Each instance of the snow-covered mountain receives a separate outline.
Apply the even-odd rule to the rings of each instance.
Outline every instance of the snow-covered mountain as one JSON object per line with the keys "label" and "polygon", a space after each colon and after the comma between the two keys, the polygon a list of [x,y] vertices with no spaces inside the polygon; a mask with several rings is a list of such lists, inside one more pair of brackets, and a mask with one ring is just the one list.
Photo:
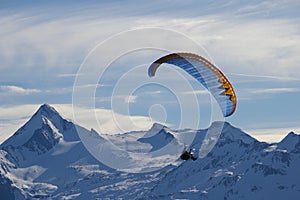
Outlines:
{"label": "snow-covered mountain", "polygon": [[[300,194],[299,170],[300,162],[300,136],[294,133],[289,133],[281,142],[272,144],[260,142],[228,123],[214,122],[207,130],[172,130],[160,124],[156,124],[148,131],[138,131],[115,135],[100,135],[93,130],[88,130],[62,118],[56,110],[46,104],[41,106],[31,119],[10,138],[0,145],[0,199],[94,199],[99,198],[118,199],[284,199],[298,199]],[[165,163],[152,163],[161,167],[154,171],[141,173],[129,173],[110,168],[94,158],[90,152],[83,143],[78,131],[82,134],[104,141],[108,139],[120,148],[133,153],[150,153],[155,152],[167,145],[171,144],[179,150],[165,155],[166,160],[174,155],[179,157],[184,145],[190,143],[198,152],[202,143],[211,140],[215,140],[216,144],[206,156],[195,161],[182,161],[178,159],[171,164],[163,165]],[[222,131],[220,136],[205,137],[208,130],[216,130],[222,126]],[[145,163],[151,162],[151,157],[144,157]],[[155,159],[152,162],[163,162]]]}

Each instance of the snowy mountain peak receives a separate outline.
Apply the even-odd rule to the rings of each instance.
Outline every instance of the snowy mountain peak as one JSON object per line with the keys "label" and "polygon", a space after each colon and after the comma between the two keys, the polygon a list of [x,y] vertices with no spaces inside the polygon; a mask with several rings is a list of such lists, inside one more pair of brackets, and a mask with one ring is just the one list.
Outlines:
{"label": "snowy mountain peak", "polygon": [[144,138],[148,138],[160,135],[164,137],[170,138],[169,137],[173,139],[174,137],[174,135],[173,135],[171,130],[166,126],[158,123],[154,123],[147,133],[144,136]]}
{"label": "snowy mountain peak", "polygon": [[292,131],[288,133],[284,139],[283,138],[281,142],[291,140],[295,140],[295,139],[300,137],[300,135],[297,134]]}
{"label": "snowy mountain peak", "polygon": [[170,129],[163,125],[156,123],[154,123],[151,129],[145,134],[143,138],[138,139],[138,141],[143,143],[147,143],[151,144],[153,148],[152,147],[151,151],[154,151],[161,148],[169,143],[174,139],[176,139],[174,135],[172,133]]}
{"label": "snowy mountain peak", "polygon": [[48,104],[43,104],[43,106],[42,104],[34,115],[39,115],[44,116],[50,119],[56,116],[56,117],[59,116],[60,118],[60,114],[52,107]]}
{"label": "snowy mountain peak", "polygon": [[38,154],[42,154],[53,148],[60,140],[63,137],[61,133],[55,128],[51,122],[46,119],[43,120],[45,120],[44,123],[40,129],[35,130],[34,134],[32,136],[24,145],[26,148],[33,152],[37,152]]}
{"label": "snowy mountain peak", "polygon": [[214,130],[218,131],[222,131],[220,137],[220,139],[225,140],[236,141],[240,141],[246,144],[250,144],[256,141],[257,140],[244,132],[240,129],[233,126],[228,122],[216,121],[217,122],[213,122],[211,126],[210,126],[208,130],[210,130],[214,131]]}
{"label": "snowy mountain peak", "polygon": [[54,107],[53,107],[48,104],[44,104],[40,106],[39,110],[49,111],[56,112],[57,114],[57,112]]}
{"label": "snowy mountain peak", "polygon": [[[272,193],[276,199],[284,199],[288,193],[289,199],[299,199],[300,186],[297,174],[300,161],[300,135],[291,132],[280,143],[272,144],[256,141],[241,130],[226,122],[215,122],[206,130],[191,130],[173,131],[163,125],[155,123],[149,131],[142,131],[110,136],[95,140],[100,137],[94,129],[90,131],[65,120],[49,105],[43,105],[31,119],[14,135],[4,143],[0,145],[0,199],[103,199],[107,198],[116,199],[244,199],[263,199]],[[108,159],[120,163],[120,159],[112,159],[117,153],[124,163],[128,162],[130,167],[136,167],[135,162],[131,162],[131,159],[146,168],[154,165],[156,171],[144,173],[133,173],[123,172],[105,165],[98,159],[92,155],[90,149],[86,149],[86,145],[78,137],[77,131],[82,131],[83,135],[96,142],[89,144],[95,146],[108,144],[104,140],[109,139],[126,151],[119,152],[109,146],[102,148]],[[208,139],[216,139],[217,143],[212,148],[209,155],[199,158],[195,161],[181,161],[179,157],[187,138],[195,142],[195,150]],[[130,150],[134,154],[127,154]]]}
{"label": "snowy mountain peak", "polygon": [[45,128],[45,125],[49,126],[49,127],[57,132],[63,133],[63,136],[65,140],[70,141],[79,140],[79,137],[76,131],[75,125],[73,123],[69,122],[61,117],[60,115],[54,108],[47,104],[43,104],[35,113],[29,120],[28,122],[19,129],[18,129],[16,133],[1,145],[6,146],[10,145],[14,147],[22,146],[23,145],[32,138],[38,129]]}
{"label": "snowy mountain peak", "polygon": [[163,125],[158,123],[154,123],[151,128],[150,128],[148,132],[158,133],[160,131],[165,128],[167,128],[167,127]]}
{"label": "snowy mountain peak", "polygon": [[278,143],[278,148],[289,151],[289,152],[295,149],[296,145],[299,145],[300,147],[300,135],[293,133],[295,132],[290,132],[287,136]]}

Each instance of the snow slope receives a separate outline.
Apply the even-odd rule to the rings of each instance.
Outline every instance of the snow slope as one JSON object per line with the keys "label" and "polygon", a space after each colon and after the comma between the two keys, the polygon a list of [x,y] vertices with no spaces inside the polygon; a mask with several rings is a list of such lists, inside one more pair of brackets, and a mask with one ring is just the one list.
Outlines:
{"label": "snow slope", "polygon": [[[300,136],[294,133],[289,133],[281,142],[272,144],[260,142],[226,122],[215,122],[206,130],[172,130],[159,124],[154,124],[150,131],[138,131],[116,135],[100,135],[93,130],[88,130],[62,118],[56,110],[47,104],[41,106],[31,119],[10,138],[0,146],[0,199],[94,199],[98,198],[119,199],[282,199],[287,197],[291,199],[298,199],[300,192],[299,176],[300,156]],[[177,151],[170,148],[171,152],[160,156],[166,160],[179,156],[184,144],[189,144],[199,152],[203,143],[210,141],[215,141],[215,145],[207,155],[194,161],[182,161],[178,158],[169,164],[163,160],[145,156],[142,162],[158,167],[155,171],[135,173],[130,173],[113,169],[105,165],[95,158],[86,147],[79,136],[78,131],[87,138],[94,138],[95,144],[99,141],[104,143],[108,140],[125,151],[136,153],[130,155],[149,154],[159,152],[167,146],[171,144]],[[218,130],[221,126],[222,130],[220,135],[216,134],[206,137],[209,130]]]}

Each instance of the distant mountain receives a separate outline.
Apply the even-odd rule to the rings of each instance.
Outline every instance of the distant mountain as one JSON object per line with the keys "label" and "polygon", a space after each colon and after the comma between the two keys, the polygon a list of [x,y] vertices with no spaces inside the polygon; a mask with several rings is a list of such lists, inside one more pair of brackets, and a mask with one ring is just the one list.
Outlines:
{"label": "distant mountain", "polygon": [[162,148],[166,145],[171,142],[175,139],[175,137],[168,128],[160,124],[156,123],[155,123],[147,133],[143,137],[138,139],[139,142],[146,143],[150,144],[152,147],[150,151],[155,151]]}
{"label": "distant mountain", "polygon": [[[299,173],[300,161],[300,136],[294,133],[289,133],[281,142],[271,144],[260,142],[226,122],[215,122],[206,130],[172,130],[165,126],[155,123],[149,131],[138,131],[115,135],[100,135],[93,130],[88,130],[62,118],[58,112],[51,106],[44,103],[26,124],[0,146],[0,199],[94,199],[98,198],[117,199],[228,199],[299,199],[300,191]],[[95,143],[109,141],[125,151],[136,153],[151,153],[159,151],[165,146],[172,144],[172,148],[178,148],[163,155],[166,161],[172,156],[178,158],[171,164],[165,165],[152,172],[138,173],[129,173],[110,168],[94,158],[82,141],[82,135],[86,138],[92,138]],[[211,140],[215,140],[216,144],[206,156],[195,161],[181,161],[179,157],[184,145],[190,143],[197,153],[202,144]],[[163,166],[162,160],[157,160],[145,157],[143,162],[159,166]],[[205,138],[208,130],[217,130],[222,128],[221,135],[214,135]]]}
{"label": "distant mountain", "polygon": [[206,157],[195,162],[186,162],[166,174],[162,180],[147,195],[152,199],[161,198],[182,199],[180,198],[195,199],[283,199],[288,197],[288,199],[298,199],[300,192],[299,172],[300,160],[300,153],[299,149],[300,141],[300,136],[293,133],[288,134],[280,143],[274,144],[269,144],[258,141],[243,132],[239,129],[233,127],[227,122],[219,139],[214,148]]}

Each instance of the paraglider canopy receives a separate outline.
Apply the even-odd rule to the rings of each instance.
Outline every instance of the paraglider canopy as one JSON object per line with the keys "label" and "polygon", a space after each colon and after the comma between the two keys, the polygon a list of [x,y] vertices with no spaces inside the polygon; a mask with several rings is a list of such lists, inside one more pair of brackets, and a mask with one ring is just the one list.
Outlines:
{"label": "paraglider canopy", "polygon": [[233,88],[230,82],[225,76],[222,71],[218,69],[215,65],[205,58],[199,55],[191,53],[171,53],[171,54],[164,56],[153,62],[150,66],[148,70],[148,74],[150,77],[155,76],[156,71],[161,65],[165,63],[174,65],[182,69],[192,76],[206,88],[214,97],[218,103],[222,111],[224,117],[227,117],[233,114],[236,108],[236,96]]}

